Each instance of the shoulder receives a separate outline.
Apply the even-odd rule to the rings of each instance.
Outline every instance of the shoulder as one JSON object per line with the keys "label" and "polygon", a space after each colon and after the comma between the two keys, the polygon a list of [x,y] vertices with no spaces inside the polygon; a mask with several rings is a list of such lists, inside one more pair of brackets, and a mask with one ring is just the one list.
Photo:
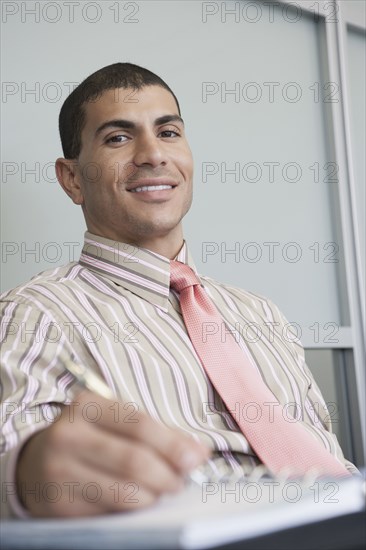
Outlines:
{"label": "shoulder", "polygon": [[52,269],[46,270],[35,275],[28,281],[2,293],[0,296],[0,303],[4,306],[10,302],[18,304],[33,305],[41,298],[44,303],[56,290],[68,285],[72,284],[74,280],[78,278],[80,271],[84,269],[78,262],[71,262],[62,266],[58,266]]}
{"label": "shoulder", "polygon": [[215,290],[228,298],[233,300],[236,304],[240,304],[248,308],[256,311],[256,313],[265,316],[273,317],[274,313],[278,314],[278,309],[272,301],[272,300],[265,296],[257,293],[224,283],[218,281],[210,277],[201,275],[199,276],[205,286]]}
{"label": "shoulder", "polygon": [[303,359],[304,352],[300,337],[294,324],[289,322],[276,303],[266,296],[224,283],[219,282],[210,277],[199,275],[202,283],[216,303],[221,309],[227,307],[232,311],[235,311],[244,318],[248,325],[256,326],[259,331],[268,331],[270,338],[277,336],[279,338],[296,353],[299,358]]}

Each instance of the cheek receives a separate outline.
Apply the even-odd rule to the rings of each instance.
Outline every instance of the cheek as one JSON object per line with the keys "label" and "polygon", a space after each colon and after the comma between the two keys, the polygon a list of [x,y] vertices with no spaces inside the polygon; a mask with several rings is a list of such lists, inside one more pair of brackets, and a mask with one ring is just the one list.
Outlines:
{"label": "cheek", "polygon": [[123,162],[119,160],[115,159],[116,160],[110,159],[107,171],[108,173],[107,178],[115,183],[119,184],[123,183],[129,179],[133,174],[137,170],[132,161],[127,161]]}
{"label": "cheek", "polygon": [[182,155],[180,165],[182,170],[187,178],[187,179],[191,179],[193,175],[193,158],[191,153],[190,150],[185,150],[183,155],[182,153]]}
{"label": "cheek", "polygon": [[119,171],[117,163],[116,163],[111,160],[98,160],[100,159],[86,162],[82,168],[82,175],[85,186],[93,193],[102,194],[113,189],[114,185],[117,180],[116,177]]}

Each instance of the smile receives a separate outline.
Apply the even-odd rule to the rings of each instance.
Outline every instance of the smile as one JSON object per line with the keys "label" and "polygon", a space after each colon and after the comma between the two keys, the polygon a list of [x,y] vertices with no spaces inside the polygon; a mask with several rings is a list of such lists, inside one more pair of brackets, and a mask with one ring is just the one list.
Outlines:
{"label": "smile", "polygon": [[154,186],[148,185],[150,186],[142,186],[131,190],[131,192],[135,192],[154,191],[158,191],[162,190],[171,189],[174,187],[170,185],[158,185]]}

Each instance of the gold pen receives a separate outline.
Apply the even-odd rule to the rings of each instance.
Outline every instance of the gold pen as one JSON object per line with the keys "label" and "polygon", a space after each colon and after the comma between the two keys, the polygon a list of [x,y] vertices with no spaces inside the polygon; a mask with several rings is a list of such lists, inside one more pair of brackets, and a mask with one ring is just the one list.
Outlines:
{"label": "gold pen", "polygon": [[[76,363],[72,360],[68,360],[64,365],[68,372],[70,372],[76,379],[79,384],[90,391],[107,399],[113,400],[115,397],[112,391],[103,380],[92,371],[85,366]],[[209,480],[198,468],[185,475],[187,481],[190,481],[200,486],[204,482]]]}
{"label": "gold pen", "polygon": [[99,377],[91,370],[84,366],[76,363],[72,360],[68,360],[65,364],[66,369],[76,378],[77,382],[85,388],[96,394],[101,396],[107,399],[114,399],[114,394],[104,381]]}

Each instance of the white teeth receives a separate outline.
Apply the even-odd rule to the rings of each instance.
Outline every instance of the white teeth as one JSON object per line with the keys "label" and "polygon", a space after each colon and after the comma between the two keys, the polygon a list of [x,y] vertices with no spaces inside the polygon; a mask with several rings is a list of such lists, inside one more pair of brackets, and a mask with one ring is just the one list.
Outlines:
{"label": "white teeth", "polygon": [[173,187],[170,185],[159,185],[155,186],[144,186],[136,188],[130,191],[133,192],[152,191],[154,191],[167,189],[171,189]]}

